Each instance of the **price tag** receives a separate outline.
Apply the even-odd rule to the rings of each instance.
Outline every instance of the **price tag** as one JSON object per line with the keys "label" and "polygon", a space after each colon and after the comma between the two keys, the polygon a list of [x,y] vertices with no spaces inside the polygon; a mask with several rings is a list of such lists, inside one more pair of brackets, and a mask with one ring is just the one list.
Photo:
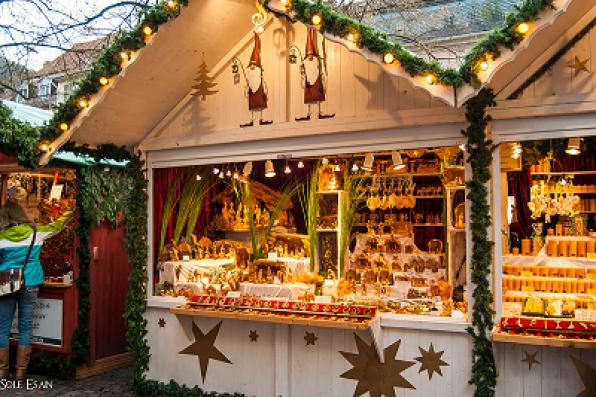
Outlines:
{"label": "price tag", "polygon": [[277,260],[278,258],[278,256],[277,252],[269,252],[268,255],[268,259],[273,260]]}
{"label": "price tag", "polygon": [[240,298],[241,296],[240,291],[228,291],[227,295],[225,296],[232,298]]}
{"label": "price tag", "polygon": [[188,255],[184,255],[182,258],[183,261],[190,261],[190,256]]}
{"label": "price tag", "polygon": [[328,304],[332,303],[332,297],[330,296],[315,296],[315,303],[321,303]]}
{"label": "price tag", "polygon": [[522,306],[521,302],[503,302],[502,311],[502,316],[505,317],[520,317],[522,313]]}

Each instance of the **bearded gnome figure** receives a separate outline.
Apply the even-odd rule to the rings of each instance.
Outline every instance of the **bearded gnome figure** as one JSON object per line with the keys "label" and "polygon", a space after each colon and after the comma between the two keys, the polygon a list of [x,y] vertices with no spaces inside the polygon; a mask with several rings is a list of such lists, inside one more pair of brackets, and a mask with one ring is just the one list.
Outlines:
{"label": "bearded gnome figure", "polygon": [[312,111],[311,108],[314,104],[318,106],[318,119],[333,118],[335,114],[323,114],[321,110],[321,103],[325,101],[325,92],[324,77],[326,73],[324,61],[318,52],[317,45],[316,30],[313,28],[308,28],[307,33],[307,39],[304,58],[302,61],[301,69],[302,79],[304,87],[304,102],[308,107],[308,114],[303,117],[296,118],[296,121],[303,121],[310,120]]}
{"label": "bearded gnome figure", "polygon": [[251,117],[250,122],[241,125],[241,127],[249,127],[255,125],[255,117],[258,112],[259,115],[259,125],[265,125],[272,124],[272,120],[263,120],[263,110],[267,108],[267,89],[265,81],[263,79],[263,70],[261,62],[261,44],[259,35],[255,31],[254,36],[254,46],[249,63],[245,71],[245,77],[247,86],[246,89]]}

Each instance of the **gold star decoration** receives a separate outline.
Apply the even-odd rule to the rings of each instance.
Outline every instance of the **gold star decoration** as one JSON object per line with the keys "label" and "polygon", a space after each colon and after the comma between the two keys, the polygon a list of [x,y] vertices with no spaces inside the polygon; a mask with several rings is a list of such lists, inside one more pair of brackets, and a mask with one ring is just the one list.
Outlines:
{"label": "gold star decoration", "polygon": [[575,397],[590,397],[596,395],[596,370],[592,367],[586,363],[572,356],[570,356],[577,371],[584,385],[585,389]]}
{"label": "gold star decoration", "polygon": [[306,346],[311,345],[313,345],[313,347],[318,339],[318,337],[313,333],[315,332],[310,332],[306,331],[305,334],[304,339],[306,342]]}
{"label": "gold star decoration", "polygon": [[523,352],[524,354],[524,358],[520,361],[525,362],[527,362],[529,371],[531,371],[533,365],[536,364],[538,365],[541,364],[536,358],[538,351],[537,351],[532,354],[528,353],[525,349]]}
{"label": "gold star decoration", "polygon": [[416,357],[415,360],[421,363],[420,368],[418,372],[420,373],[426,370],[429,380],[431,380],[434,373],[438,373],[441,377],[442,375],[441,366],[449,366],[449,364],[440,359],[444,352],[444,351],[435,352],[433,344],[431,343],[429,348],[426,352],[422,347],[419,346],[419,350],[421,355],[420,357]]}
{"label": "gold star decoration", "polygon": [[192,330],[196,341],[178,353],[181,354],[186,354],[198,356],[203,384],[204,382],[210,358],[211,359],[231,364],[233,363],[219,350],[214,345],[219,331],[223,321],[221,321],[205,335],[193,321],[192,326]]}
{"label": "gold star decoration", "polygon": [[259,336],[256,330],[250,330],[249,334],[250,342],[257,342]]}
{"label": "gold star decoration", "polygon": [[370,346],[354,333],[358,353],[353,353],[340,351],[340,353],[353,367],[339,376],[343,378],[355,380],[358,382],[354,393],[355,397],[360,396],[368,392],[371,397],[396,397],[394,387],[403,388],[416,389],[413,385],[401,375],[402,372],[416,363],[411,361],[397,360],[396,357],[401,341],[402,340],[398,340],[384,349],[383,354],[384,361],[380,362],[374,342]]}
{"label": "gold star decoration", "polygon": [[161,328],[165,327],[166,323],[166,321],[162,318],[160,318],[158,322],[159,327]]}
{"label": "gold star decoration", "polygon": [[575,71],[574,76],[576,76],[582,71],[586,71],[584,72],[590,73],[589,68],[588,70],[587,63],[588,63],[590,59],[589,57],[583,61],[579,61],[581,60],[576,56],[574,58],[574,62],[570,64],[567,65]]}

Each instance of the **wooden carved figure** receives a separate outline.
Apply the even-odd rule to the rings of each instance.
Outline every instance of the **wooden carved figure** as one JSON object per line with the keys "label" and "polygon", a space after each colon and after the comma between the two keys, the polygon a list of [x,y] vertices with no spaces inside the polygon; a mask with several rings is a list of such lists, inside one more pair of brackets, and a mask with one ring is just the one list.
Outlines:
{"label": "wooden carved figure", "polygon": [[249,63],[245,69],[242,64],[236,57],[233,62],[233,71],[236,81],[239,77],[238,69],[242,69],[246,84],[245,87],[245,92],[248,98],[249,111],[251,112],[251,118],[250,122],[240,125],[241,128],[254,126],[255,122],[255,117],[258,112],[259,116],[259,124],[262,125],[272,124],[272,120],[263,120],[263,112],[267,107],[268,98],[267,93],[267,86],[263,78],[263,68],[261,62],[261,43],[259,35],[255,30],[254,35],[254,46]]}
{"label": "wooden carved figure", "polygon": [[316,104],[318,108],[318,119],[333,118],[335,114],[323,114],[321,108],[321,103],[325,101],[326,88],[325,87],[325,78],[327,74],[326,65],[325,47],[323,42],[323,58],[319,55],[317,43],[316,29],[312,28],[307,28],[307,37],[304,58],[297,47],[293,46],[290,61],[294,63],[298,60],[296,53],[301,56],[301,63],[300,68],[304,93],[304,102],[308,107],[308,112],[306,116],[296,118],[296,121],[303,121],[310,120],[312,112],[311,107]]}

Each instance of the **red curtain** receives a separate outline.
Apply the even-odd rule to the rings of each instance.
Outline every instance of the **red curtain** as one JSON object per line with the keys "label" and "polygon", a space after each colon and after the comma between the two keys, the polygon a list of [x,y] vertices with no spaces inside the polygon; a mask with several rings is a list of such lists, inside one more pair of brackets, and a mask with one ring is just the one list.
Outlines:
{"label": "red curtain", "polygon": [[[530,201],[530,189],[532,181],[531,175],[528,168],[522,171],[508,172],[509,194],[513,196],[515,200],[515,205],[517,209],[518,221],[518,225],[511,225],[512,230],[520,234],[520,238],[529,238],[532,234],[532,225],[533,221],[531,215],[528,205]],[[507,216],[507,214],[502,214],[502,216]]]}

